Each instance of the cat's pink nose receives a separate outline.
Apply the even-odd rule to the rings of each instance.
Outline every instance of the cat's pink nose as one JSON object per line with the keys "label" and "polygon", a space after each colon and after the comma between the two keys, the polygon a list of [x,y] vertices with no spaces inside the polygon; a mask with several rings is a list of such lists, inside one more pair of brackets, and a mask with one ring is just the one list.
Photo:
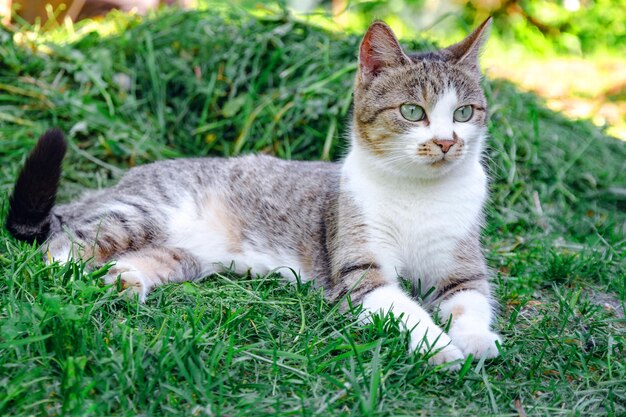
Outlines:
{"label": "cat's pink nose", "polygon": [[439,146],[444,154],[447,153],[452,146],[458,142],[454,140],[442,140],[436,139],[432,141],[438,146]]}

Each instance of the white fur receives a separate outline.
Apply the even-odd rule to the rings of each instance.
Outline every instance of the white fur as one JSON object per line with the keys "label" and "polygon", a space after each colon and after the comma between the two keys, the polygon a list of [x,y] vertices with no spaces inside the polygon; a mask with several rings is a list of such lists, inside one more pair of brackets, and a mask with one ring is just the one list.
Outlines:
{"label": "white fur", "polygon": [[[227,224],[209,207],[199,213],[197,208],[197,198],[189,196],[181,201],[176,209],[167,214],[169,221],[167,234],[169,238],[166,245],[186,250],[200,260],[203,276],[226,270],[232,270],[237,273],[242,274],[250,270],[258,274],[266,274],[270,272],[277,272],[287,279],[295,281],[295,276],[291,269],[300,275],[301,269],[298,258],[294,254],[284,251],[269,250],[264,251],[244,243],[240,251],[234,251],[229,248]],[[310,277],[301,277],[304,281]],[[208,190],[209,195],[213,192]]]}
{"label": "white fur", "polygon": [[[457,101],[455,90],[447,90],[429,112],[430,127],[415,128],[412,146],[406,145],[409,135],[388,140],[402,142],[407,150],[405,164],[381,167],[375,162],[381,158],[363,149],[357,137],[353,135],[352,148],[343,165],[344,190],[350,193],[362,210],[370,230],[371,250],[375,254],[386,278],[395,278],[397,274],[407,278],[421,279],[421,289],[428,290],[438,280],[448,277],[453,265],[453,254],[459,241],[467,237],[477,227],[487,193],[487,177],[480,162],[480,152],[465,153],[457,162],[443,165],[443,172],[439,166],[433,168],[431,161],[423,161],[415,153],[420,144],[437,137],[452,138],[452,132],[461,128],[458,125],[468,125],[468,123],[454,123],[452,114],[462,104]],[[477,127],[460,126],[465,129],[466,146],[481,150],[484,133]],[[419,168],[422,171],[422,178],[416,177]],[[407,171],[411,172],[409,176],[403,174]]]}
{"label": "white fur", "polygon": [[[439,327],[433,321],[429,314],[396,285],[388,285],[374,290],[365,296],[363,300],[364,313],[362,317],[363,321],[371,319],[371,314],[393,312],[395,317],[400,317],[407,331],[411,331],[411,340],[409,346],[410,351],[429,352],[433,353],[429,360],[433,364],[440,364],[464,359],[463,353],[451,343],[450,337]],[[453,368],[460,366],[456,364]]]}
{"label": "white fur", "polygon": [[501,338],[490,330],[490,326],[493,316],[493,314],[489,303],[485,296],[475,291],[462,291],[440,304],[440,313],[442,320],[446,320],[454,315],[455,309],[459,309],[460,313],[452,322],[452,325],[448,333],[455,346],[459,347],[466,356],[471,354],[475,357],[480,357],[484,356],[490,358],[497,356],[499,353],[495,342],[501,343]]}
{"label": "white fur", "polygon": [[146,298],[148,294],[155,284],[131,263],[119,260],[118,259],[115,263],[117,274],[109,273],[103,277],[104,283],[107,285],[113,285],[119,279],[123,287],[129,289],[130,294],[137,294],[141,303],[145,302]]}
{"label": "white fur", "polygon": [[62,265],[66,264],[68,262],[72,259],[72,252],[70,246],[65,246],[58,249],[53,250],[49,248],[45,251],[45,263],[49,265],[50,264],[57,262]]}
{"label": "white fur", "polygon": [[454,131],[460,127],[459,125],[469,125],[466,123],[455,123],[453,119],[453,113],[459,106],[456,92],[453,88],[444,92],[435,103],[435,104],[429,113],[428,111],[429,124],[425,129],[430,135],[426,140],[433,138],[447,139],[451,139]]}
{"label": "white fur", "polygon": [[[453,122],[453,111],[466,103],[458,102],[455,90],[446,91],[431,109],[427,109],[430,125],[413,128],[408,134],[389,139],[390,156],[373,155],[361,145],[360,139],[353,134],[351,150],[343,166],[343,190],[350,193],[363,212],[370,235],[370,248],[388,281],[396,281],[398,275],[419,282],[424,293],[441,279],[449,278],[455,265],[454,255],[460,241],[464,240],[479,225],[482,209],[487,193],[487,178],[479,159],[484,139],[484,131],[474,124]],[[498,355],[494,342],[500,338],[489,330],[492,315],[488,300],[476,292],[462,292],[441,306],[446,319],[457,305],[466,313],[453,322],[449,337],[435,324],[425,310],[396,286],[391,285],[373,291],[364,298],[365,314],[391,310],[397,315],[401,313],[407,329],[412,331],[410,349],[415,349],[423,339],[433,342],[433,337],[438,336],[437,348],[448,346],[432,359],[436,363],[459,359],[468,354],[492,356]],[[433,166],[433,159],[416,155],[419,146],[433,139],[453,139],[453,131],[465,141],[461,158]]]}
{"label": "white fur", "polygon": [[346,159],[344,166],[345,187],[363,211],[370,231],[371,249],[387,277],[399,274],[407,278],[422,278],[421,287],[427,290],[437,280],[448,277],[453,265],[453,254],[459,241],[467,237],[479,221],[483,203],[486,197],[486,176],[479,161],[471,161],[460,173],[443,177],[436,180],[420,181],[397,178],[373,170],[364,151],[356,146]]}

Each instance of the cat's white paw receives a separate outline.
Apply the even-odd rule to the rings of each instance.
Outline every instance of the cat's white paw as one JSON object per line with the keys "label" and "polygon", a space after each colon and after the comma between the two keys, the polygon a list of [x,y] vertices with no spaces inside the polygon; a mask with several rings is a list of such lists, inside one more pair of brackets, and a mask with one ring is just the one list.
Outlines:
{"label": "cat's white paw", "polygon": [[53,248],[45,248],[44,253],[44,262],[48,265],[55,263],[62,265],[64,265],[69,262],[72,258],[72,252],[69,246],[52,249]]}
{"label": "cat's white paw", "polygon": [[459,363],[449,365],[446,369],[453,371],[459,370],[461,365],[460,361],[464,359],[465,357],[460,349],[453,344],[449,336],[442,332],[438,336],[436,339],[430,339],[427,344],[423,337],[416,337],[412,335],[409,348],[411,352],[417,350],[422,353],[427,354],[432,353],[428,360],[429,364],[434,365],[441,365],[452,362],[459,361]]}
{"label": "cat's white paw", "polygon": [[[454,345],[450,344],[435,352],[436,353],[429,358],[429,364],[434,365],[441,365],[450,363],[452,364],[448,365],[446,369],[452,371],[458,371],[463,363],[465,357],[460,349]],[[458,363],[451,363],[456,361]]]}
{"label": "cat's white paw", "polygon": [[103,277],[105,284],[109,285],[117,283],[118,277],[123,290],[129,289],[129,295],[137,294],[141,303],[145,302],[147,296],[151,289],[151,281],[146,278],[142,273],[136,270],[128,268],[122,265],[116,265],[109,270],[108,274]]}
{"label": "cat's white paw", "polygon": [[478,359],[483,357],[490,358],[498,357],[499,352],[495,342],[502,343],[501,337],[495,333],[487,330],[487,331],[478,332],[469,330],[459,331],[452,329],[449,334],[454,344],[462,351],[465,356],[472,354],[474,358]]}

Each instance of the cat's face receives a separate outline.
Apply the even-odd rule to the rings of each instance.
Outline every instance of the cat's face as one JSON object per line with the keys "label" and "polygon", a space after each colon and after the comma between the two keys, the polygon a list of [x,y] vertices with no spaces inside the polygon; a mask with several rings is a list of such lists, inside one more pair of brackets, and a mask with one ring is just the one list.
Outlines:
{"label": "cat's face", "polygon": [[408,55],[401,49],[390,28],[381,22],[372,23],[361,44],[355,88],[353,131],[357,145],[366,151],[373,163],[385,170],[397,174],[420,178],[432,178],[444,175],[472,155],[476,156],[481,152],[486,130],[486,100],[480,84],[480,74],[478,58],[480,47],[486,37],[490,23],[490,18],[463,41],[443,50],[420,54]]}

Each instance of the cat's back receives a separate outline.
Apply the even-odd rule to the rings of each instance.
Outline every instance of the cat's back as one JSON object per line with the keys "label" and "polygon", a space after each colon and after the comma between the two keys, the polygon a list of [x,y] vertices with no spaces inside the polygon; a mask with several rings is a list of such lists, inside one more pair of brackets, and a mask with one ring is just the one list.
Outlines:
{"label": "cat's back", "polygon": [[[284,192],[292,195],[297,194],[299,190],[304,191],[327,186],[331,182],[340,175],[340,166],[336,163],[317,161],[298,161],[286,160],[266,155],[247,155],[240,157],[223,159],[219,162],[223,164],[222,170],[227,174],[228,182],[234,185],[243,183],[256,184],[258,190],[270,190],[276,193]],[[210,160],[209,164],[216,163]]]}
{"label": "cat's back", "polygon": [[275,196],[299,200],[321,192],[335,186],[340,170],[339,164],[319,161],[290,161],[267,155],[253,154],[238,157],[222,158],[218,157],[184,158],[159,161],[135,167],[129,170],[115,188],[120,193],[141,195],[151,192],[168,197],[180,196],[184,194],[202,194],[208,189],[241,197],[246,196],[251,199],[269,194]]}

